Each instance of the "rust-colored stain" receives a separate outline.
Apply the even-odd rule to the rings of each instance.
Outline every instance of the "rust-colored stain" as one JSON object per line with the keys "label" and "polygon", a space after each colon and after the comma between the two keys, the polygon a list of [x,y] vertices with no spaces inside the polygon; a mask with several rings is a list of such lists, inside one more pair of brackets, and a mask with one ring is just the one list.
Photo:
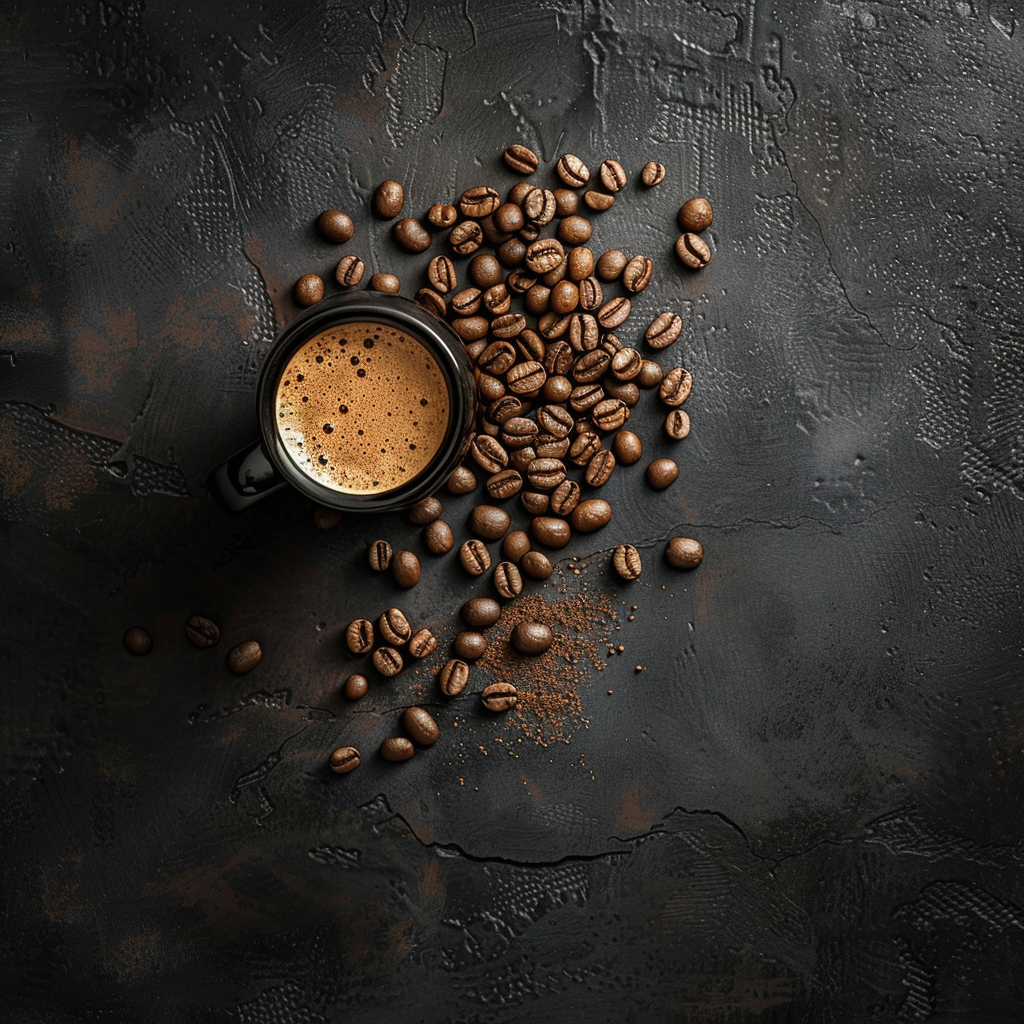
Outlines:
{"label": "rust-colored stain", "polygon": [[754,1015],[795,1002],[803,990],[798,978],[786,976],[779,977],[769,973],[767,968],[752,964],[739,964],[734,973],[688,973],[680,979],[680,987],[677,997],[664,1008],[682,1016],[683,1020],[697,1022],[719,1020],[722,1011],[740,1011]]}
{"label": "rust-colored stain", "polygon": [[49,920],[54,923],[70,921],[76,916],[92,909],[88,903],[76,901],[80,883],[76,876],[80,860],[64,858],[62,863],[49,867],[43,867],[41,874],[41,899],[44,912]]}
{"label": "rust-colored stain", "polygon": [[213,290],[202,296],[190,298],[180,294],[171,302],[164,316],[163,325],[152,334],[154,342],[165,343],[178,351],[178,361],[183,362],[196,351],[203,350],[213,351],[219,348],[221,343],[220,333],[227,319],[233,320],[241,338],[247,336],[251,328],[250,318],[240,308],[234,297],[226,291]]}
{"label": "rust-colored stain", "polygon": [[139,932],[122,936],[113,946],[105,946],[102,951],[104,966],[121,984],[126,983],[140,976],[157,972],[164,966],[164,959],[161,934],[150,927],[145,927]]}
{"label": "rust-colored stain", "polygon": [[431,858],[425,861],[424,870],[418,885],[420,895],[424,898],[440,897],[444,892],[444,887],[440,862],[435,858]]}
{"label": "rust-colored stain", "polygon": [[295,315],[296,307],[291,297],[292,289],[294,282],[285,280],[274,273],[264,261],[262,240],[258,233],[252,232],[247,237],[244,246],[245,255],[259,272],[272,303],[275,321],[279,328]]}
{"label": "rust-colored stain", "polygon": [[60,161],[60,170],[70,191],[75,212],[81,224],[94,229],[105,231],[111,229],[125,213],[137,176],[125,174],[114,165],[107,154],[95,151],[92,147],[92,141],[87,135],[84,142],[88,148],[84,149],[78,137],[66,134],[63,138],[63,151]]}
{"label": "rust-colored stain", "polygon": [[630,833],[634,834],[648,830],[657,816],[655,811],[651,808],[647,801],[648,794],[642,786],[638,786],[623,793],[620,798],[615,818],[615,825],[619,835],[624,836]]}
{"label": "rust-colored stain", "polygon": [[81,497],[95,492],[97,485],[96,470],[86,453],[70,448],[64,448],[60,453],[56,464],[46,477],[43,485],[45,506],[53,511],[71,511]]}
{"label": "rust-colored stain", "polygon": [[100,390],[113,393],[114,377],[130,365],[134,354],[139,348],[137,321],[135,312],[130,310],[116,310],[102,306],[99,312],[100,324],[81,326],[75,334],[70,360],[70,365],[77,376],[82,390],[89,392]]}
{"label": "rust-colored stain", "polygon": [[22,457],[19,451],[19,431],[14,422],[5,416],[0,416],[0,485],[5,500],[9,501],[26,495],[33,475],[33,468],[29,460]]}

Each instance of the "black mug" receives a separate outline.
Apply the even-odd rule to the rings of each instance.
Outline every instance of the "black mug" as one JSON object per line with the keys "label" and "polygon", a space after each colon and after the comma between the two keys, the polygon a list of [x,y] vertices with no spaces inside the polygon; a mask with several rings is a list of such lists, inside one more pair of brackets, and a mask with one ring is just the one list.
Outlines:
{"label": "black mug", "polygon": [[395,295],[365,292],[320,301],[285,327],[268,353],[258,381],[257,400],[261,438],[215,468],[207,482],[212,495],[229,511],[242,510],[288,484],[323,505],[341,510],[385,512],[406,507],[438,490],[462,458],[471,440],[477,407],[472,368],[462,342],[447,323],[414,302]]}

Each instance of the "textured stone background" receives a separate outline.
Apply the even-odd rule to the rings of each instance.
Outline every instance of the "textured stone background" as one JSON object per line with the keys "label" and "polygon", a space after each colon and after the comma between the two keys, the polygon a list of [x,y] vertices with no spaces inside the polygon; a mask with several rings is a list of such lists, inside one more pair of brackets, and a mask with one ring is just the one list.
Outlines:
{"label": "textured stone background", "polygon": [[[1024,718],[1021,579],[1024,478],[1022,12],[1008,0],[845,2],[491,3],[148,4],[38,1],[0,9],[0,476],[4,533],[0,985],[6,1012],[19,1021],[371,1022],[670,1021],[1018,1021],[1024,989]],[[254,435],[253,385],[300,272],[330,270],[339,253],[316,238],[311,220],[328,205],[352,211],[358,230],[348,248],[416,288],[424,258],[398,255],[366,201],[381,178],[403,180],[412,213],[484,181],[511,186],[498,154],[519,138],[551,162],[562,152],[668,165],[667,182],[649,193],[633,187],[597,224],[595,246],[645,251],[658,265],[631,337],[662,307],[685,314],[686,336],[662,360],[684,362],[696,378],[678,484],[656,495],[627,471],[608,484],[617,518],[602,534],[574,541],[543,598],[605,608],[581,634],[585,650],[607,636],[627,649],[571,684],[579,701],[545,747],[508,720],[484,720],[470,694],[437,710],[443,740],[405,766],[368,762],[344,779],[325,771],[326,754],[344,738],[372,751],[408,702],[435,699],[424,668],[346,707],[336,688],[352,666],[338,651],[340,627],[392,604],[398,591],[361,570],[368,540],[421,543],[401,517],[316,530],[308,502],[287,495],[231,520],[204,498],[206,472]],[[402,608],[445,638],[471,586],[450,561],[432,562]],[[698,192],[715,202],[714,263],[687,276],[670,257],[679,202]],[[657,558],[665,536],[697,535],[709,553],[696,574],[672,574]],[[607,547],[630,539],[643,547],[646,574],[628,589],[607,575]],[[190,648],[181,625],[196,610],[218,619],[225,637],[212,653]],[[240,680],[224,668],[225,649],[251,636],[264,643],[264,663]],[[653,401],[633,417],[652,455],[667,453]],[[136,622],[154,632],[153,654],[131,660],[119,639]],[[460,524],[470,503],[448,500],[447,519]]]}

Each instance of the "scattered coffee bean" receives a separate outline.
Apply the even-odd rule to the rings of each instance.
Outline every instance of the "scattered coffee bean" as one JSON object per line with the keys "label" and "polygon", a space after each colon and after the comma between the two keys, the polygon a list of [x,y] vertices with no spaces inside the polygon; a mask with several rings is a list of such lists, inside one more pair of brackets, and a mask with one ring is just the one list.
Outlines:
{"label": "scattered coffee bean", "polygon": [[396,275],[384,272],[372,274],[368,286],[369,290],[379,292],[390,294],[398,294],[401,289],[401,284],[399,279]]}
{"label": "scattered coffee bean", "polygon": [[372,201],[372,207],[375,214],[384,219],[391,219],[398,216],[401,212],[404,204],[404,190],[401,184],[392,180],[387,180],[377,185]]}
{"label": "scattered coffee bean", "polygon": [[557,233],[560,240],[565,243],[574,246],[580,245],[588,241],[593,236],[593,229],[591,223],[585,218],[579,215],[574,215],[561,219]]}
{"label": "scattered coffee bean", "polygon": [[622,166],[617,160],[607,159],[600,165],[599,174],[602,185],[610,192],[614,193],[622,190],[628,182],[628,178]]}
{"label": "scattered coffee bean", "polygon": [[437,649],[438,643],[436,637],[432,634],[430,630],[424,627],[414,633],[410,639],[408,649],[410,654],[417,659],[421,659],[428,656]]}
{"label": "scattered coffee bean", "polygon": [[564,464],[558,459],[552,458],[536,458],[527,466],[526,477],[532,487],[541,491],[549,491],[554,489],[565,479],[566,473]]}
{"label": "scattered coffee bean", "polygon": [[690,538],[677,537],[671,539],[667,544],[665,551],[666,560],[675,568],[686,569],[692,569],[699,565],[703,557],[703,548],[699,542]]}
{"label": "scattered coffee bean", "polygon": [[403,726],[413,741],[423,746],[430,746],[440,737],[440,731],[436,721],[426,709],[418,706],[414,706],[406,709],[402,717]]}
{"label": "scattered coffee bean", "polygon": [[626,290],[632,293],[638,293],[644,290],[650,283],[653,273],[653,263],[648,257],[641,255],[636,255],[629,260],[621,275],[621,281]]}
{"label": "scattered coffee bean", "polygon": [[578,188],[587,184],[590,179],[590,170],[582,160],[574,154],[566,153],[560,157],[556,165],[556,173],[566,186],[570,188]]}
{"label": "scattered coffee bean", "polygon": [[633,465],[642,458],[643,448],[641,440],[633,431],[623,430],[616,434],[612,447],[618,463],[625,465]]}
{"label": "scattered coffee bean", "polygon": [[359,767],[360,763],[360,755],[356,748],[349,746],[344,746],[336,749],[330,755],[329,762],[331,770],[338,774],[345,774]]}
{"label": "scattered coffee bean", "polygon": [[382,743],[379,750],[381,758],[390,762],[403,762],[413,757],[415,750],[413,743],[408,739],[403,737],[388,737]]}
{"label": "scattered coffee bean", "polygon": [[530,530],[535,540],[543,546],[554,549],[560,549],[568,543],[572,535],[571,527],[566,520],[549,516],[537,516],[531,523]]}
{"label": "scattered coffee bean", "polygon": [[517,701],[517,692],[514,684],[503,682],[495,682],[485,687],[481,694],[481,701],[487,710],[495,712],[505,712],[514,707]]}
{"label": "scattered coffee bean", "polygon": [[424,541],[428,549],[432,554],[439,555],[449,552],[454,547],[454,540],[453,533],[449,525],[441,518],[427,525],[424,531]]}
{"label": "scattered coffee bean", "polygon": [[596,276],[589,276],[578,283],[579,307],[587,311],[592,311],[600,308],[604,301],[604,292]]}
{"label": "scattered coffee bean", "polygon": [[604,381],[605,389],[609,398],[613,398],[623,402],[626,406],[631,407],[637,404],[640,398],[640,392],[637,386],[632,381],[622,382],[613,380]]}
{"label": "scattered coffee bean", "polygon": [[387,541],[382,540],[378,540],[370,545],[368,556],[369,565],[372,570],[378,572],[387,570],[390,565],[393,554],[392,547]]}
{"label": "scattered coffee bean", "polygon": [[554,217],[557,211],[557,202],[552,191],[537,187],[532,187],[524,194],[521,206],[523,214],[528,220],[531,226],[539,228],[549,223]]}
{"label": "scattered coffee bean", "polygon": [[673,460],[664,457],[653,460],[646,469],[646,477],[648,484],[652,487],[660,490],[669,486],[677,479],[679,471],[678,466]]}
{"label": "scattered coffee bean", "polygon": [[450,493],[457,495],[469,493],[476,489],[477,483],[477,479],[472,470],[464,466],[458,466],[450,475],[447,481],[446,486]]}
{"label": "scattered coffee bean", "polygon": [[369,686],[367,678],[361,674],[355,673],[348,676],[343,687],[343,691],[346,698],[350,700],[358,700],[365,696],[368,691]]}
{"label": "scattered coffee bean", "polygon": [[665,179],[666,170],[665,165],[659,162],[653,161],[649,161],[644,166],[641,172],[641,180],[644,185],[648,187],[652,187],[661,183]]}
{"label": "scattered coffee bean", "polygon": [[412,629],[403,612],[397,608],[390,608],[381,615],[378,621],[378,628],[385,641],[395,646],[401,646],[409,640],[412,634]]}
{"label": "scattered coffee bean", "polygon": [[675,245],[675,251],[680,260],[689,268],[695,270],[701,269],[709,264],[712,258],[711,250],[705,241],[698,235],[694,233],[685,233],[679,237]]}
{"label": "scattered coffee bean", "polygon": [[611,357],[610,370],[615,379],[621,382],[629,382],[638,376],[642,370],[643,358],[637,350],[631,347],[622,347]]}
{"label": "scattered coffee bean", "polygon": [[262,658],[262,651],[259,643],[253,640],[249,640],[236,645],[229,654],[227,659],[229,668],[235,673],[240,675],[249,672],[257,666]]}
{"label": "scattered coffee bean", "polygon": [[412,551],[400,550],[394,553],[391,563],[391,568],[395,583],[404,588],[409,588],[415,585],[420,579],[421,569],[418,558]]}
{"label": "scattered coffee bean", "polygon": [[577,308],[579,300],[579,293],[578,286],[572,280],[564,279],[556,284],[551,291],[549,301],[550,309],[561,316],[570,313]]}
{"label": "scattered coffee bean", "polygon": [[519,471],[515,469],[507,469],[494,474],[488,478],[485,486],[489,496],[494,500],[505,500],[519,493],[523,484],[522,477]]}
{"label": "scattered coffee bean", "polygon": [[522,144],[514,143],[506,148],[504,152],[504,161],[512,170],[520,174],[527,175],[535,173],[539,165],[539,157],[534,151]]}
{"label": "scattered coffee bean", "polygon": [[219,627],[211,620],[203,616],[195,615],[190,618],[186,625],[186,634],[188,638],[197,648],[209,648],[215,645],[220,637]]}
{"label": "scattered coffee bean", "polygon": [[294,301],[301,306],[310,306],[322,300],[324,293],[324,282],[320,276],[310,273],[302,276],[296,281],[293,291]]}
{"label": "scattered coffee bean", "polygon": [[364,261],[357,256],[350,254],[343,257],[336,266],[335,277],[338,284],[344,287],[350,287],[356,285],[362,280],[365,270]]}
{"label": "scattered coffee bean", "polygon": [[372,649],[375,638],[373,623],[364,618],[358,618],[350,622],[346,630],[346,642],[349,649],[353,654],[364,654]]}
{"label": "scattered coffee bean", "polygon": [[572,215],[578,212],[579,204],[579,198],[577,193],[568,188],[561,187],[553,190],[553,194],[556,204],[556,215],[559,217],[564,217]]}
{"label": "scattered coffee bean", "polygon": [[690,419],[687,413],[680,409],[674,409],[667,414],[664,426],[665,433],[674,440],[680,440],[686,438],[690,431]]}
{"label": "scattered coffee bean", "polygon": [[682,404],[689,395],[692,388],[692,377],[688,370],[681,367],[674,367],[664,376],[659,387],[659,396],[662,402],[671,407],[676,407]]}
{"label": "scattered coffee bean", "polygon": [[492,541],[502,538],[508,530],[511,522],[508,512],[498,506],[484,505],[477,505],[470,512],[468,523],[470,530],[480,538]]}
{"label": "scattered coffee bean", "polygon": [[521,576],[518,568],[514,563],[507,561],[501,561],[495,568],[493,576],[495,588],[501,597],[508,599],[518,596],[522,591],[523,586]]}
{"label": "scattered coffee bean", "polygon": [[466,571],[475,576],[481,575],[489,569],[491,564],[491,557],[486,545],[480,540],[472,539],[464,542],[460,548],[459,553],[460,562]]}
{"label": "scattered coffee bean", "polygon": [[487,648],[487,640],[481,633],[473,631],[462,631],[456,637],[452,646],[453,652],[458,658],[468,662],[475,661],[483,655]]}
{"label": "scattered coffee bean", "polygon": [[457,272],[453,263],[449,257],[440,255],[433,258],[428,265],[427,276],[432,287],[439,293],[446,294],[456,288],[458,284]]}
{"label": "scattered coffee bean", "polygon": [[606,330],[611,330],[625,322],[631,311],[631,301],[625,297],[616,297],[605,303],[597,313],[597,320],[600,326]]}
{"label": "scattered coffee bean", "polygon": [[504,396],[506,392],[505,385],[499,378],[486,373],[480,373],[477,379],[477,392],[479,397],[483,402],[490,403]]}
{"label": "scattered coffee bean", "polygon": [[427,219],[430,224],[437,228],[451,228],[455,223],[458,217],[458,213],[455,207],[449,204],[435,203],[430,208],[427,215]]}
{"label": "scattered coffee bean", "polygon": [[590,414],[591,421],[598,430],[609,432],[619,429],[629,419],[630,413],[629,407],[619,398],[605,398],[592,407]]}
{"label": "scattered coffee bean", "polygon": [[574,511],[580,501],[581,491],[579,484],[575,480],[564,479],[551,494],[550,505],[551,512],[560,517],[567,517]]}
{"label": "scattered coffee bean", "polygon": [[613,566],[618,575],[625,580],[633,580],[641,576],[642,564],[640,554],[633,544],[620,544],[613,551]]}
{"label": "scattered coffee bean", "polygon": [[541,552],[532,550],[524,554],[520,563],[521,569],[534,579],[543,580],[547,579],[553,574],[553,567],[548,557]]}
{"label": "scattered coffee bean", "polygon": [[501,204],[501,197],[495,189],[487,185],[483,185],[470,188],[464,191],[458,202],[459,209],[463,216],[470,218],[479,219],[492,214]]}
{"label": "scattered coffee bean", "polygon": [[535,274],[545,274],[559,267],[566,260],[563,246],[557,239],[545,238],[531,243],[527,249],[525,260],[526,267]]}
{"label": "scattered coffee bean", "polygon": [[713,221],[713,210],[708,200],[703,197],[696,197],[690,199],[681,206],[678,215],[678,223],[683,232],[699,233],[707,229]]}
{"label": "scattered coffee bean", "polygon": [[485,435],[477,435],[470,447],[470,454],[473,459],[482,469],[491,474],[498,472],[506,467],[508,462],[508,454],[496,439]]}
{"label": "scattered coffee bean", "polygon": [[441,669],[438,675],[438,685],[442,693],[446,696],[455,696],[461,693],[468,683],[470,675],[470,669],[468,664],[462,660],[452,658]]}
{"label": "scattered coffee bean", "polygon": [[477,251],[484,241],[483,231],[478,223],[473,220],[466,220],[454,226],[449,235],[449,243],[454,252],[460,255],[469,255]]}
{"label": "scattered coffee bean", "polygon": [[593,487],[603,486],[609,479],[615,467],[616,462],[614,454],[609,450],[603,449],[597,453],[587,464],[585,475],[586,482]]}
{"label": "scattered coffee bean", "polygon": [[603,377],[610,367],[611,358],[606,350],[599,348],[584,353],[575,361],[572,372],[573,380],[579,384],[592,383]]}
{"label": "scattered coffee bean", "polygon": [[416,525],[426,525],[438,519],[443,514],[443,505],[437,497],[429,496],[422,499],[410,507],[407,514],[409,521]]}
{"label": "scattered coffee bean", "polygon": [[645,359],[642,362],[640,372],[634,380],[640,387],[649,388],[657,386],[663,378],[664,374],[660,365],[653,360]]}
{"label": "scattered coffee bean", "polygon": [[460,616],[465,624],[474,629],[487,628],[497,622],[501,614],[501,606],[496,600],[486,597],[476,597],[467,601],[460,609]]}
{"label": "scattered coffee bean", "polygon": [[606,282],[612,282],[619,278],[628,262],[628,258],[621,250],[613,249],[605,252],[598,258],[596,266],[597,277]]}
{"label": "scattered coffee bean", "polygon": [[419,253],[430,247],[432,239],[429,233],[419,220],[409,217],[405,217],[396,222],[392,228],[392,236],[397,243],[410,252]]}
{"label": "scattered coffee bean", "polygon": [[447,308],[445,299],[442,295],[430,288],[422,288],[417,291],[415,301],[441,319],[445,318],[447,314]]}
{"label": "scattered coffee bean", "polygon": [[528,535],[522,530],[516,530],[508,533],[504,538],[502,545],[502,554],[505,559],[518,564],[523,555],[530,550],[530,541]]}
{"label": "scattered coffee bean", "polygon": [[586,466],[591,460],[602,448],[602,443],[597,433],[582,433],[573,440],[569,453],[570,460],[575,466]]}
{"label": "scattered coffee bean", "polygon": [[405,667],[401,654],[392,648],[388,647],[379,647],[373,652],[372,659],[373,665],[380,674],[388,678],[396,676]]}
{"label": "scattered coffee bean", "polygon": [[596,212],[603,212],[610,208],[615,202],[615,195],[589,190],[584,193],[583,199],[586,206]]}
{"label": "scattered coffee bean", "polygon": [[548,650],[553,642],[554,636],[550,626],[545,623],[534,621],[525,621],[519,623],[513,628],[510,639],[513,647],[521,653],[529,655],[538,655]]}
{"label": "scattered coffee bean", "polygon": [[134,656],[143,656],[151,650],[153,643],[153,639],[150,633],[142,627],[130,627],[123,636],[123,643],[126,650]]}
{"label": "scattered coffee bean", "polygon": [[572,512],[570,519],[573,528],[584,533],[592,532],[604,527],[612,520],[612,509],[610,504],[602,499],[585,499],[578,504]]}
{"label": "scattered coffee bean", "polygon": [[317,227],[320,233],[327,241],[335,243],[343,243],[349,241],[354,235],[354,223],[349,215],[339,210],[326,210],[319,215],[317,222]]}
{"label": "scattered coffee bean", "polygon": [[660,350],[672,344],[679,337],[683,327],[683,322],[680,315],[671,311],[663,311],[657,315],[647,327],[644,335],[646,343],[653,349]]}

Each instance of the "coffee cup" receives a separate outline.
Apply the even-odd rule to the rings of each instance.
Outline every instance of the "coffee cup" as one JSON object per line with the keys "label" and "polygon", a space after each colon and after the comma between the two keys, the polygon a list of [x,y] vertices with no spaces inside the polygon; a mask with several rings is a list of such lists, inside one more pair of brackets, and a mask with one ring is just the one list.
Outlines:
{"label": "coffee cup", "polygon": [[383,293],[362,293],[320,301],[285,327],[267,355],[257,385],[257,407],[261,437],[215,469],[208,480],[211,493],[228,511],[240,511],[288,484],[322,505],[346,511],[384,512],[406,507],[439,489],[464,455],[472,436],[476,398],[471,366],[460,339],[445,322],[407,298]]}

